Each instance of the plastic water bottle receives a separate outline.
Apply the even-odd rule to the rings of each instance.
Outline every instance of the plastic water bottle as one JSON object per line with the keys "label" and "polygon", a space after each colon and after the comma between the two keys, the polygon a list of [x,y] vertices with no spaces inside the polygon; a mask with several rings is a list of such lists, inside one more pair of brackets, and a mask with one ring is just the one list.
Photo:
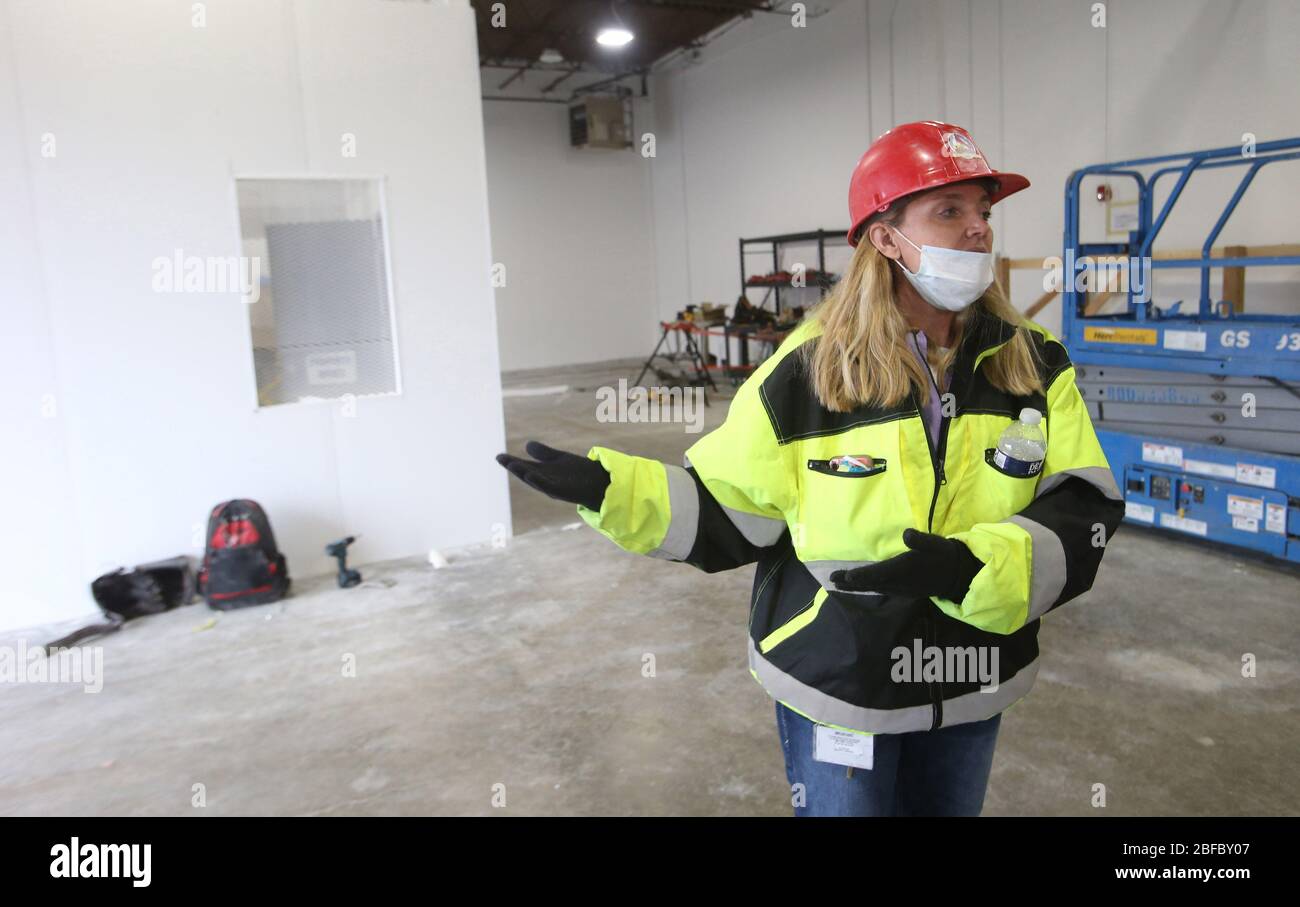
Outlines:
{"label": "plastic water bottle", "polygon": [[1036,409],[1025,408],[1020,411],[1019,421],[1008,426],[1000,436],[993,458],[994,464],[1005,473],[1019,477],[1031,477],[1040,474],[1043,465],[1046,449],[1046,440],[1039,426],[1043,415]]}

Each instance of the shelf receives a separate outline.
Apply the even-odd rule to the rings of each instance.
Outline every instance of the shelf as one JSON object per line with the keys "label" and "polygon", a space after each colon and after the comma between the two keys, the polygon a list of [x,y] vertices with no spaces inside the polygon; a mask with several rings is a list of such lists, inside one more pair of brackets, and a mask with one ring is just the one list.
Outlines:
{"label": "shelf", "polygon": [[829,230],[821,229],[796,233],[780,234],[772,236],[747,238],[741,239],[741,244],[773,243],[782,244],[813,241],[836,242],[847,244],[847,238],[848,228],[841,230]]}
{"label": "shelf", "polygon": [[[848,246],[847,228],[835,230],[821,229],[757,237],[745,237],[738,240],[741,283],[740,300],[752,306],[746,294],[749,289],[768,290],[756,307],[774,316],[777,322],[783,321],[781,291],[817,290],[819,298],[832,288],[841,277],[826,269],[826,246]],[[757,363],[751,364],[748,360],[750,341],[766,341],[766,337],[754,336],[754,331],[736,330],[736,326],[729,326],[731,330],[727,339],[726,366],[733,372],[752,369]],[[812,262],[799,262],[805,266],[804,286],[794,286],[791,282],[795,276],[783,267],[781,252],[782,246],[815,243],[815,255]],[[762,252],[772,258],[768,274],[754,275],[747,273],[746,256]],[[730,363],[730,347],[732,337],[739,341],[741,362]],[[768,309],[766,305],[769,295],[773,300],[773,307]],[[807,298],[800,295],[786,298],[800,301]],[[774,350],[779,340],[770,344]]]}
{"label": "shelf", "polygon": [[744,286],[751,288],[761,288],[774,287],[790,289],[806,289],[816,287],[828,288],[839,280],[840,275],[831,274],[811,273],[805,275],[806,283],[801,287],[795,287],[790,283],[794,275],[787,273],[779,273],[772,275],[762,275],[749,278]]}
{"label": "shelf", "polygon": [[[774,314],[779,318],[781,314],[781,290],[795,291],[815,288],[823,293],[831,288],[840,277],[826,270],[826,246],[847,245],[847,229],[839,230],[818,229],[811,231],[796,232],[759,237],[744,237],[739,239],[742,297],[749,288],[774,290]],[[805,285],[797,287],[792,285],[793,274],[783,268],[780,251],[783,246],[803,243],[816,243],[815,267],[810,267],[805,274]],[[763,275],[752,275],[747,272],[745,256],[760,252],[771,257],[771,272]]]}

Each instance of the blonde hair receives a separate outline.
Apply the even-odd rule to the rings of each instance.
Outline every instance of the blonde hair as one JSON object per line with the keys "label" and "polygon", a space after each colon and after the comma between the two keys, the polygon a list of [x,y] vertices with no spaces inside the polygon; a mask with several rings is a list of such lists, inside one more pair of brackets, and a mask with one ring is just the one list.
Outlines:
{"label": "blonde hair", "polygon": [[[814,342],[799,348],[819,402],[830,411],[847,412],[859,406],[891,407],[907,396],[910,384],[924,397],[928,396],[931,379],[907,345],[909,326],[897,303],[895,280],[904,279],[894,273],[891,260],[878,251],[863,232],[845,274],[826,297],[808,312],[806,318],[820,320],[821,336]],[[955,338],[949,350],[940,354],[931,345],[930,358],[941,380],[955,359],[974,311],[979,310],[1017,326],[1011,340],[984,361],[985,374],[995,387],[1017,396],[1043,390],[1037,353],[1026,320],[1012,307],[996,280],[981,297],[954,318]],[[883,219],[890,224],[901,218],[902,206],[896,206]]]}

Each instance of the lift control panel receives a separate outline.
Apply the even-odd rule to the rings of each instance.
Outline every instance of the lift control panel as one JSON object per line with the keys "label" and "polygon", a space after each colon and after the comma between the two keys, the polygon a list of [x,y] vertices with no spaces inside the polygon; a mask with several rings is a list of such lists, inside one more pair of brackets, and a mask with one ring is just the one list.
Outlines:
{"label": "lift control panel", "polygon": [[[1206,538],[1228,538],[1234,544],[1282,557],[1295,553],[1300,542],[1300,500],[1291,499],[1281,490],[1238,481],[1234,465],[1232,481],[1225,466],[1220,477],[1170,466],[1150,465],[1129,460],[1124,467],[1122,488],[1124,493],[1127,519]],[[1190,458],[1193,469],[1204,469],[1214,464]]]}

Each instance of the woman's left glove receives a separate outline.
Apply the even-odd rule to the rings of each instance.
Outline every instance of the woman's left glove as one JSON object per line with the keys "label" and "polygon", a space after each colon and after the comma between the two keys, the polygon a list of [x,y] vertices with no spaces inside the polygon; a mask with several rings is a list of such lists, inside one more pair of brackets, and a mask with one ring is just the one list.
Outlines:
{"label": "woman's left glove", "polygon": [[506,453],[498,454],[495,460],[512,474],[531,487],[555,499],[581,505],[595,511],[601,510],[605,491],[611,481],[609,473],[599,462],[571,453],[551,448],[537,441],[529,440],[524,450],[537,462],[512,456]]}
{"label": "woman's left glove", "polygon": [[903,542],[911,550],[883,561],[857,568],[832,572],[830,580],[845,591],[879,593],[920,597],[936,596],[960,603],[965,597],[974,578],[984,565],[961,541],[909,528],[903,531]]}

